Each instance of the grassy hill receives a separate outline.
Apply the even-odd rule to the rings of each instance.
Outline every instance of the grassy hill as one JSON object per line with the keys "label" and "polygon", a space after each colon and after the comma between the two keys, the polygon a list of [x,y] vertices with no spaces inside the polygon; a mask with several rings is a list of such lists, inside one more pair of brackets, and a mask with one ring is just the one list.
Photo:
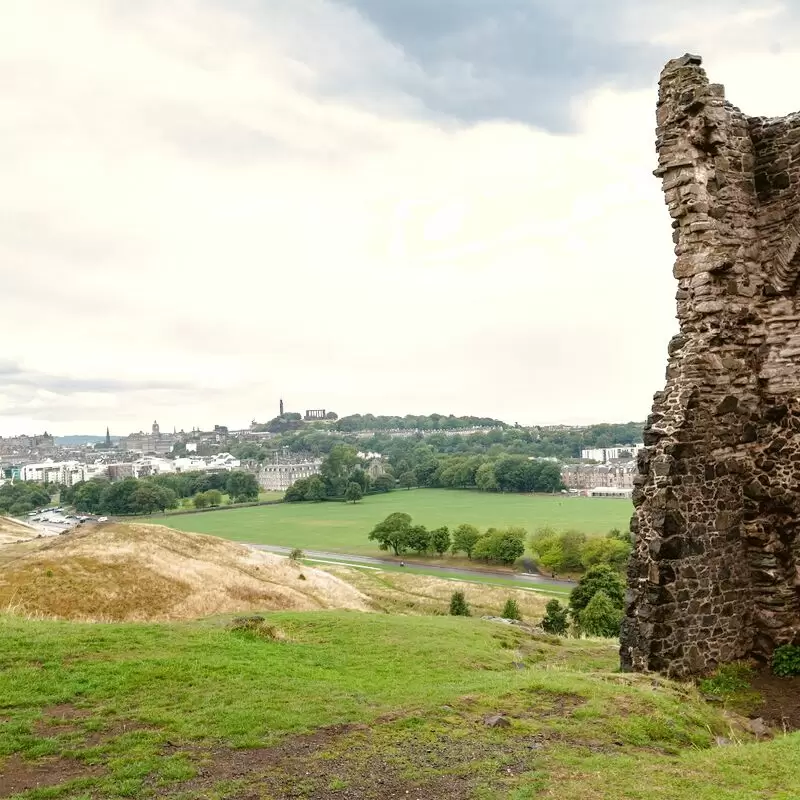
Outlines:
{"label": "grassy hill", "polygon": [[[195,623],[103,625],[30,621],[0,616],[0,797],[49,798],[293,798],[321,799],[448,798],[683,800],[743,800],[747,798],[795,798],[800,781],[800,738],[795,734],[759,743],[719,706],[703,702],[694,688],[650,676],[618,674],[615,643],[552,639],[476,619],[327,612],[270,614],[263,629],[232,626],[220,618]],[[509,726],[485,724],[498,713]]]}
{"label": "grassy hill", "polygon": [[[0,609],[11,608],[27,614],[74,619],[109,621],[130,621],[191,619],[210,614],[258,609],[285,610],[312,610],[338,608],[369,610],[367,599],[354,588],[330,574],[218,538],[186,533],[155,525],[108,525],[90,527],[62,536],[38,540],[23,546],[7,545],[0,549]],[[10,559],[3,552],[13,547]]]}
{"label": "grassy hill", "polygon": [[559,528],[574,528],[590,533],[604,534],[612,528],[626,529],[632,512],[632,505],[624,500],[559,496],[495,494],[473,491],[418,489],[371,496],[357,504],[336,502],[283,504],[170,517],[168,524],[176,529],[210,534],[237,541],[278,545],[328,551],[375,555],[379,552],[374,542],[367,541],[367,535],[374,525],[391,513],[399,511],[409,513],[415,522],[431,528],[446,525],[453,527],[461,523],[471,523],[481,528],[520,525],[531,531],[546,524]]}

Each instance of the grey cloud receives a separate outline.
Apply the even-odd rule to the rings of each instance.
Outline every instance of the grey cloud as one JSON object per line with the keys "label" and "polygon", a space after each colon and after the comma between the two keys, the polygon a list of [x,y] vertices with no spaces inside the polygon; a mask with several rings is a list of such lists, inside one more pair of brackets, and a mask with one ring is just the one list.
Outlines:
{"label": "grey cloud", "polygon": [[[405,0],[327,0],[344,12],[356,12],[396,50],[355,73],[351,64],[331,63],[321,74],[319,86],[323,92],[352,98],[379,110],[392,101],[396,110],[467,123],[494,120],[518,121],[561,134],[572,129],[574,100],[595,87],[611,85],[624,89],[642,89],[654,83],[665,60],[681,53],[633,37],[631,23],[651,36],[679,15],[698,9],[695,0],[652,0],[645,4],[635,0]],[[705,0],[700,10],[724,15],[758,7],[757,0]],[[261,0],[263,10],[274,0]],[[784,15],[797,13],[787,8]]]}
{"label": "grey cloud", "polygon": [[613,83],[629,89],[651,84],[667,52],[644,44],[621,41],[617,31],[621,15],[631,7],[632,0],[575,0],[563,4],[547,0],[450,0],[441,3],[428,0],[334,0],[354,8],[377,27],[388,40],[404,50],[407,57],[421,68],[420,73],[402,77],[402,89],[418,97],[431,112],[451,116],[466,122],[500,119],[518,121],[561,133],[571,128],[571,105],[576,95],[601,84]]}
{"label": "grey cloud", "polygon": [[24,369],[18,363],[7,361],[0,361],[0,385],[5,390],[19,388],[41,390],[60,395],[69,395],[79,393],[117,393],[190,390],[194,387],[179,382],[161,381],[133,381],[99,377],[74,378],[61,375]]}

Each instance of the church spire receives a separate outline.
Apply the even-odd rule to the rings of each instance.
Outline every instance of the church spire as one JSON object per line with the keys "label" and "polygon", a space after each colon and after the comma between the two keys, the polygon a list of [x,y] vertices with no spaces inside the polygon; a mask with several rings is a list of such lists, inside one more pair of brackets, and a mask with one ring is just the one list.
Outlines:
{"label": "church spire", "polygon": [[110,430],[108,426],[107,427],[106,436],[105,440],[105,444],[106,448],[110,448],[111,446]]}

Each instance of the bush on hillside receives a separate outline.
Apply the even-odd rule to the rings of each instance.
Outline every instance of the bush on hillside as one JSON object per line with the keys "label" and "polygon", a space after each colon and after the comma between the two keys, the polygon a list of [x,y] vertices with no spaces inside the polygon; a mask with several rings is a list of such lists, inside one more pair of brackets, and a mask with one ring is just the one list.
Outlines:
{"label": "bush on hillside", "polygon": [[508,598],[503,608],[501,615],[504,619],[508,619],[522,621],[522,616],[517,601],[513,598]]}
{"label": "bush on hillside", "polygon": [[579,623],[581,613],[589,604],[596,593],[600,591],[604,592],[614,608],[621,612],[624,605],[625,586],[621,577],[613,568],[607,565],[597,565],[590,568],[580,579],[577,586],[572,590],[569,600],[570,611],[574,620]]}
{"label": "bush on hillside", "polygon": [[551,599],[545,607],[546,613],[541,623],[542,628],[545,632],[558,635],[562,635],[566,634],[569,628],[569,607],[561,605],[557,599]]}
{"label": "bush on hillside", "polygon": [[615,606],[604,590],[600,589],[592,597],[588,604],[578,616],[578,622],[580,630],[587,635],[608,638],[613,638],[619,636],[622,613],[621,609]]}
{"label": "bush on hillside", "polygon": [[587,536],[582,532],[575,530],[557,531],[549,527],[539,528],[530,538],[530,547],[538,563],[543,570],[553,573],[578,572],[598,564],[608,564],[620,572],[627,562],[631,547],[629,537],[614,529],[605,536]]}
{"label": "bush on hillside", "polygon": [[774,651],[772,658],[772,670],[774,674],[783,677],[790,677],[800,675],[800,646],[787,644],[779,647]]}
{"label": "bush on hillside", "polygon": [[449,611],[450,615],[457,616],[470,616],[471,614],[469,607],[465,599],[465,594],[461,591],[455,591],[451,597]]}
{"label": "bush on hillside", "polygon": [[305,555],[302,549],[298,548],[293,548],[290,553],[289,558],[293,561],[299,561],[303,559]]}

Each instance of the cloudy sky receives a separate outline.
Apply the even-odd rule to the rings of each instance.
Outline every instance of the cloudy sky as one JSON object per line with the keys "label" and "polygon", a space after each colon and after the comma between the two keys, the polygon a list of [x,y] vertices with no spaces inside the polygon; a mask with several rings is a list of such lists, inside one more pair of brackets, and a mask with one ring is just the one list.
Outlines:
{"label": "cloudy sky", "polygon": [[274,416],[281,395],[290,410],[323,407],[339,412],[480,414],[525,424],[643,419],[663,380],[667,342],[675,330],[670,225],[653,169],[655,83],[665,59],[699,51],[713,80],[725,83],[728,97],[750,114],[785,114],[800,107],[800,93],[787,78],[800,74],[800,12],[792,1],[741,0],[311,0],[4,0],[0,4],[0,319],[0,436],[46,428],[57,433],[129,432],[159,420],[163,428],[245,424]]}

